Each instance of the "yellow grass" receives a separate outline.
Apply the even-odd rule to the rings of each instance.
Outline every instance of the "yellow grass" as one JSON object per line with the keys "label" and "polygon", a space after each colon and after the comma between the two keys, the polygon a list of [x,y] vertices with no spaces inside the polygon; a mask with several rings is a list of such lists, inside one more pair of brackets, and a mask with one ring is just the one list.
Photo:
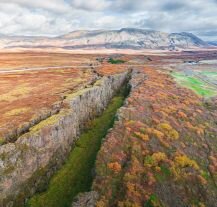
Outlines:
{"label": "yellow grass", "polygon": [[30,93],[31,91],[31,87],[29,87],[25,85],[22,85],[18,86],[15,88],[11,90],[7,93],[1,95],[0,97],[0,101],[14,101]]}
{"label": "yellow grass", "polygon": [[31,108],[27,108],[23,107],[24,108],[19,108],[11,110],[5,113],[6,116],[17,116],[24,113],[29,111],[30,109]]}

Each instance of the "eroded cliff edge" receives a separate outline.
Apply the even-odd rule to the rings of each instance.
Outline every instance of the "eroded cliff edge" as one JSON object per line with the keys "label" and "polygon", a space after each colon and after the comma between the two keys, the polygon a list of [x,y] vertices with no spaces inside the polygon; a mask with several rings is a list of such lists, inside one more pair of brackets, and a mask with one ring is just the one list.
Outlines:
{"label": "eroded cliff edge", "polygon": [[0,147],[0,206],[23,206],[26,198],[43,189],[52,174],[61,166],[79,135],[87,122],[92,119],[103,111],[113,96],[128,78],[129,73],[125,72],[120,74],[104,77],[96,82],[93,86],[81,90],[66,97],[64,101],[64,107],[60,110],[58,114],[53,115],[47,119],[32,127],[28,132],[21,136],[13,143],[9,143]]}

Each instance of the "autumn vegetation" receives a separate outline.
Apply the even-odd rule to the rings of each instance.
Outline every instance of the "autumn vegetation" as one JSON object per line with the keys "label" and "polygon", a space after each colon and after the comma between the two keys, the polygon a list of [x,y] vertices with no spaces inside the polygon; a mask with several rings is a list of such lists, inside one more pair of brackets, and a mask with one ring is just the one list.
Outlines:
{"label": "autumn vegetation", "polygon": [[[117,73],[124,72],[127,68],[120,68],[120,65],[115,65],[105,62],[101,63],[97,60],[97,55],[82,55],[68,54],[62,53],[22,52],[20,53],[1,53],[0,58],[0,111],[1,115],[0,124],[0,145],[10,142],[14,142],[21,135],[27,131],[31,127],[52,114],[57,112],[62,106],[62,102],[67,95],[75,92],[96,81],[96,79],[106,75],[111,75]],[[25,71],[25,69],[33,69],[29,71]]]}
{"label": "autumn vegetation", "polygon": [[[54,118],[57,111],[63,107],[63,101],[67,95],[72,94],[87,86],[90,87],[97,79],[126,71],[132,71],[130,83],[131,87],[130,95],[126,89],[127,96],[122,92],[114,98],[102,116],[90,122],[88,128],[80,137],[62,168],[56,172],[42,192],[38,193],[28,200],[28,206],[59,206],[71,206],[72,200],[78,193],[92,190],[98,192],[99,198],[95,207],[217,207],[217,187],[217,107],[216,91],[210,95],[204,92],[199,93],[193,88],[175,81],[174,74],[168,66],[175,58],[178,65],[186,59],[195,58],[193,53],[182,52],[178,56],[177,54],[161,56],[155,55],[120,55],[115,58],[104,55],[83,55],[40,53],[3,54],[0,58],[0,67],[11,71],[15,66],[21,69],[27,67],[43,67],[56,66],[57,68],[51,70],[33,71],[27,72],[23,71],[3,74],[0,75],[0,110],[1,114],[0,125],[0,145],[10,142],[15,142],[16,138],[25,131],[37,130],[37,127],[43,127],[43,121],[53,121],[48,118],[52,113]],[[212,57],[214,53],[199,52],[196,58]],[[124,104],[118,112],[118,116],[115,116],[116,110]],[[62,68],[68,65],[74,65],[70,68]],[[78,68],[82,66],[88,66],[85,68]],[[35,123],[39,124],[34,127]]]}
{"label": "autumn vegetation", "polygon": [[[176,84],[169,75],[150,67],[146,67],[138,71],[138,75],[133,77],[133,82],[138,84],[131,92],[124,107],[121,112],[122,119],[117,122],[112,131],[108,134],[98,155],[96,163],[96,178],[93,185],[93,189],[100,193],[100,198],[97,203],[97,207],[106,207],[110,206],[127,207],[192,206],[193,207],[216,206],[216,201],[217,193],[216,188],[217,180],[216,122],[217,114],[215,109],[211,110],[207,109],[205,102],[198,96],[191,91]],[[141,78],[144,73],[146,78]],[[208,102],[212,105],[215,102]],[[106,185],[106,189],[101,187]]]}

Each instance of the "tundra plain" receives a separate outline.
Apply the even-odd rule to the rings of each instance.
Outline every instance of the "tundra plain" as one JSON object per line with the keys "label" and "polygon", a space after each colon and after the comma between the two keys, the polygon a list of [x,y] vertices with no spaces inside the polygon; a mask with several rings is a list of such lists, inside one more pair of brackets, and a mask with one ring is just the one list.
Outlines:
{"label": "tundra plain", "polygon": [[[4,207],[8,205],[16,206],[17,199],[20,207],[27,204],[36,207],[70,206],[74,199],[73,206],[87,206],[89,199],[98,207],[108,207],[112,206],[125,207],[154,207],[167,206],[216,207],[217,201],[217,127],[216,123],[217,117],[217,51],[213,50],[207,51],[198,51],[166,52],[160,54],[156,53],[120,54],[78,54],[51,52],[26,52],[0,53],[0,161],[2,165],[0,184],[0,190],[4,191],[5,186],[17,193],[13,198],[0,197],[0,206]],[[46,177],[46,184],[41,188],[34,187],[33,193],[27,194],[14,189],[9,176],[19,180],[19,176],[25,177],[21,171],[16,172],[23,158],[19,157],[12,168],[5,168],[4,164],[8,158],[9,145],[16,142],[21,143],[22,136],[29,133],[34,129],[45,128],[43,136],[47,136],[51,127],[57,123],[52,122],[47,126],[46,121],[69,107],[65,100],[72,96],[80,96],[80,101],[84,90],[94,87],[98,87],[99,81],[105,78],[111,78],[111,84],[116,81],[115,76],[127,73],[127,77],[125,81],[120,78],[130,88],[124,102],[118,105],[119,109],[113,122],[108,125],[112,128],[100,138],[97,157],[92,160],[91,173],[87,175],[92,177],[86,189],[83,187],[79,195],[75,200],[75,195],[65,198],[63,192],[67,191],[63,186],[53,194],[48,191],[56,188],[51,185],[58,183],[63,183],[60,170],[66,168],[70,161],[69,153],[58,167],[52,166],[52,174],[48,176],[49,169],[44,169],[42,178]],[[71,181],[77,188],[76,181]],[[76,162],[75,156],[71,162]],[[69,149],[73,152],[73,147]]]}

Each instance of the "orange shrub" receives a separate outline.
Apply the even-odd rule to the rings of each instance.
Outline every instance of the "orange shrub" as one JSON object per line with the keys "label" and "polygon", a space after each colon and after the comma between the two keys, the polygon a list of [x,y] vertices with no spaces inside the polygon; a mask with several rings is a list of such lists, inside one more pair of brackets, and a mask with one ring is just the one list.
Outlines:
{"label": "orange shrub", "polygon": [[133,134],[137,135],[135,136],[143,140],[144,141],[149,141],[149,136],[145,134],[143,134],[139,132],[136,132]]}
{"label": "orange shrub", "polygon": [[187,118],[187,115],[183,112],[179,111],[178,114],[179,117],[185,119]]}
{"label": "orange shrub", "polygon": [[110,169],[116,173],[120,172],[121,170],[121,165],[117,162],[114,162],[110,163],[107,165],[109,169]]}
{"label": "orange shrub", "polygon": [[164,133],[161,132],[161,131],[154,129],[151,131],[152,134],[158,138],[163,138],[164,137]]}

